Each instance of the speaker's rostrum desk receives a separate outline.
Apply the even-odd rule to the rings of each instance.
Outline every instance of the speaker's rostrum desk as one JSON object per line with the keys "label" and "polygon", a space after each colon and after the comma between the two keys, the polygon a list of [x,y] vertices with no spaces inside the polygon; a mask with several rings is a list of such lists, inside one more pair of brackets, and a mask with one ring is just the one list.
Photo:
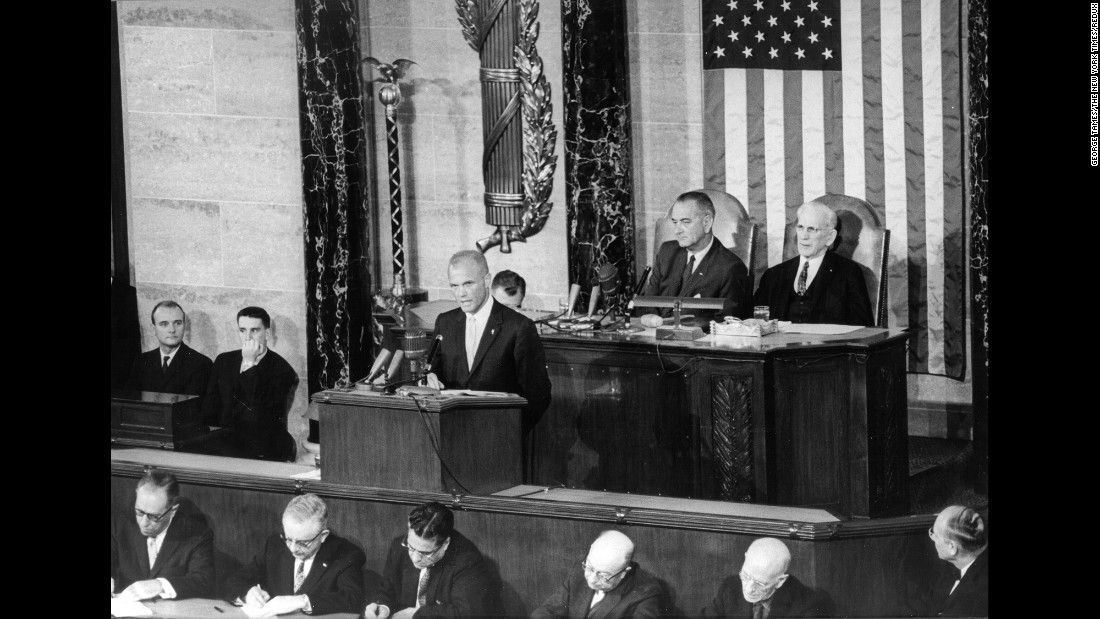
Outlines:
{"label": "speaker's rostrum desk", "polygon": [[516,396],[435,395],[414,397],[358,391],[327,390],[312,396],[319,407],[321,469],[325,481],[330,483],[433,492],[489,494],[518,485],[522,480],[520,411],[527,401]]}
{"label": "speaker's rostrum desk", "polygon": [[761,338],[712,336],[693,341],[657,341],[652,330],[631,334],[604,333],[570,334],[544,331],[542,336],[552,388],[552,403],[533,431],[534,455],[530,483],[633,493],[827,508],[842,516],[875,517],[908,513],[908,471],[906,355],[907,332],[902,329],[863,328],[845,335],[771,334]]}

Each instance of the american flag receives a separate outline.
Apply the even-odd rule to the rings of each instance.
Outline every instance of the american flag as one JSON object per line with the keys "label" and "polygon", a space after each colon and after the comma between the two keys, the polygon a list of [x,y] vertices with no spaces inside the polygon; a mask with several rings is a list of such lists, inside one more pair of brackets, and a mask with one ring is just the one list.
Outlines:
{"label": "american flag", "polygon": [[870,202],[890,233],[888,325],[911,329],[909,371],[963,378],[965,370],[965,292],[963,147],[959,0],[702,0],[701,14],[704,104],[704,175],[706,187],[726,190],[744,203],[762,231],[758,260],[768,267],[782,262],[784,228],[800,204],[827,193],[847,194]]}

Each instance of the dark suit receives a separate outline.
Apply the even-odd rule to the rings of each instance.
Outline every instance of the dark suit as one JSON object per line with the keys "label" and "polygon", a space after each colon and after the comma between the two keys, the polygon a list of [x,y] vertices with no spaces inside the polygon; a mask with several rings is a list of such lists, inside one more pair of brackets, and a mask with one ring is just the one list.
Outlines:
{"label": "dark suit", "polygon": [[[832,602],[827,594],[804,585],[792,574],[772,595],[768,619],[779,619],[785,617],[828,617],[834,614]],[[740,577],[736,575],[725,579],[712,603],[703,609],[701,615],[709,617],[724,617],[747,618],[753,617],[753,604],[744,599]]]}
{"label": "dark suit", "polygon": [[[451,534],[449,547],[441,560],[430,568],[425,593],[427,604],[416,611],[416,617],[423,619],[430,617],[476,617],[500,615],[499,584],[492,581],[487,564],[476,546],[456,530]],[[381,585],[367,596],[367,601],[389,606],[392,614],[415,605],[420,572],[413,564],[405,547],[400,546],[408,534],[404,532],[390,543]]]}
{"label": "dark suit", "polygon": [[559,589],[532,613],[532,618],[579,619],[620,619],[635,617],[657,617],[661,616],[660,599],[662,591],[659,583],[649,574],[641,570],[636,562],[631,562],[632,569],[616,587],[606,593],[604,598],[594,607],[589,608],[595,592],[588,585],[581,565],[573,567]]}
{"label": "dark suit", "polygon": [[275,351],[268,349],[261,361],[244,372],[239,372],[243,354],[238,350],[222,353],[214,360],[212,376],[203,399],[203,418],[206,425],[226,426],[234,430],[231,440],[236,456],[281,461],[293,461],[296,451],[294,441],[287,431],[286,421],[299,379],[292,367]]}
{"label": "dark suit", "polygon": [[549,405],[551,400],[551,385],[546,368],[545,353],[535,325],[530,319],[497,302],[490,295],[486,302],[492,305],[487,323],[475,355],[472,369],[468,365],[465,350],[466,314],[459,308],[442,313],[437,318],[433,333],[443,335],[437,359],[432,369],[446,388],[454,388],[517,393],[528,401],[523,418],[524,435],[528,433]]}
{"label": "dark suit", "polygon": [[215,593],[213,534],[202,517],[185,500],[178,509],[166,533],[154,565],[150,569],[146,538],[138,527],[132,505],[128,512],[116,512],[112,520],[112,576],[115,580],[116,592],[120,592],[134,582],[164,577],[175,590],[177,599],[193,597],[213,597]]}
{"label": "dark suit", "polygon": [[[870,300],[862,271],[858,263],[826,250],[820,268],[806,292],[810,308],[809,319],[801,322],[816,323],[873,326]],[[795,257],[766,270],[762,277],[754,298],[754,305],[769,305],[771,319],[789,320],[788,307],[793,298],[797,296],[794,287],[800,263],[800,256]]]}
{"label": "dark suit", "polygon": [[159,347],[141,354],[135,361],[129,375],[126,385],[127,389],[134,390],[202,396],[206,392],[213,364],[210,359],[181,342],[179,348],[174,355],[166,373],[161,369],[163,356]]}
{"label": "dark suit", "polygon": [[265,542],[264,552],[226,580],[224,590],[228,599],[240,598],[244,602],[249,590],[257,584],[271,596],[308,595],[313,614],[344,613],[361,613],[364,607],[363,570],[365,556],[362,550],[352,543],[330,532],[316,554],[300,590],[296,594],[293,589],[295,559],[279,534],[270,535]]}
{"label": "dark suit", "polygon": [[932,585],[924,593],[921,604],[918,605],[917,614],[924,616],[967,617],[984,617],[989,615],[988,604],[988,549],[985,549],[968,568],[955,590],[951,592],[957,573],[953,566],[942,561]]}
{"label": "dark suit", "polygon": [[[711,248],[698,262],[690,278],[681,286],[683,273],[687,263],[687,250],[679,246],[675,240],[662,243],[654,263],[654,270],[645,290],[645,296],[689,297],[697,296],[711,298],[723,298],[725,302],[722,311],[702,310],[688,310],[697,317],[697,322],[707,322],[721,314],[743,318],[752,316],[751,295],[747,268],[741,259],[725,247],[718,239],[714,239]],[[664,316],[671,315],[671,308],[662,308],[659,313]]]}

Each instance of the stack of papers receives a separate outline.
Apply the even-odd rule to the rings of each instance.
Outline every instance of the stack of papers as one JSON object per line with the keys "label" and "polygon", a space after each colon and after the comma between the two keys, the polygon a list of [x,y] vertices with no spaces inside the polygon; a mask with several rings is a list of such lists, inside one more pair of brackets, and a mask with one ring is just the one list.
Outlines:
{"label": "stack of papers", "polygon": [[131,600],[126,600],[116,597],[112,597],[111,602],[111,615],[114,617],[131,617],[150,616],[154,613],[150,609],[140,602]]}

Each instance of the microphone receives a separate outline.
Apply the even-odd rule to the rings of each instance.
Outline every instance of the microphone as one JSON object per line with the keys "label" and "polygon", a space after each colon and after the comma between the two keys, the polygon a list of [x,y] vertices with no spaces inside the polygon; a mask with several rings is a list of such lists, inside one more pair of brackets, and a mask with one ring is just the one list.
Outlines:
{"label": "microphone", "polygon": [[597,285],[592,288],[590,295],[590,299],[586,318],[591,318],[596,308],[599,295],[600,287],[601,286]]}
{"label": "microphone", "polygon": [[427,343],[423,329],[410,329],[404,336],[402,344],[402,349],[404,352],[404,356],[408,362],[410,375],[415,376],[419,375],[421,368]]}
{"label": "microphone", "polygon": [[393,354],[392,360],[387,369],[385,382],[389,383],[393,380],[404,360],[404,351],[401,349],[397,349]]}
{"label": "microphone", "polygon": [[567,317],[571,318],[574,313],[574,307],[580,291],[580,284],[571,284],[568,299],[568,310]]}
{"label": "microphone", "polygon": [[442,334],[437,334],[433,339],[428,349],[423,362],[423,372],[425,376],[431,371],[433,361],[438,351],[438,349],[443,338]]}
{"label": "microphone", "polygon": [[367,385],[383,373],[386,368],[386,364],[393,355],[393,351],[383,348],[376,357],[376,358],[368,375],[359,382]]}
{"label": "microphone", "polygon": [[643,272],[634,289],[633,295],[636,296],[640,294],[643,290],[646,283],[652,271],[652,266],[646,266]]}

